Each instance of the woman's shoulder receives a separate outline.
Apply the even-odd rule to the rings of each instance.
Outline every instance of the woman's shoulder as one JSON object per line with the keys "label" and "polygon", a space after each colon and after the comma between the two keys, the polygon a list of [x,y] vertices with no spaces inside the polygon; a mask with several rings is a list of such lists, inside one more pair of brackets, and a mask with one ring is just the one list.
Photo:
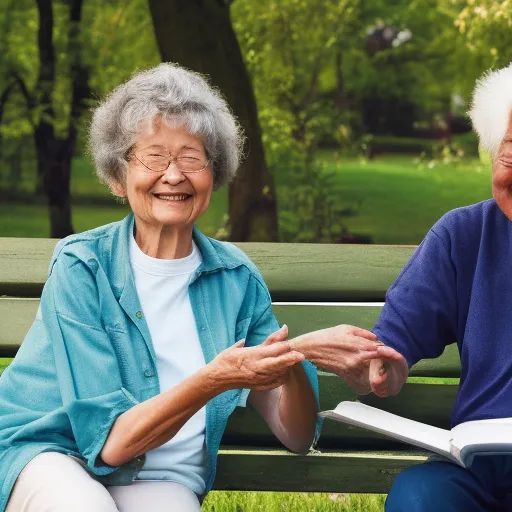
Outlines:
{"label": "woman's shoulder", "polygon": [[256,265],[244,251],[232,242],[225,241],[221,241],[208,237],[196,230],[195,235],[195,239],[201,252],[206,268],[210,268],[221,267],[225,269],[243,269],[252,277],[262,285],[266,287],[262,276]]}
{"label": "woman's shoulder", "polygon": [[49,268],[49,274],[57,261],[65,259],[72,260],[79,260],[85,262],[92,260],[97,261],[102,259],[105,255],[112,256],[112,251],[116,246],[115,239],[118,237],[120,229],[124,221],[120,221],[105,225],[86,231],[70,235],[62,239],[57,243],[52,256]]}

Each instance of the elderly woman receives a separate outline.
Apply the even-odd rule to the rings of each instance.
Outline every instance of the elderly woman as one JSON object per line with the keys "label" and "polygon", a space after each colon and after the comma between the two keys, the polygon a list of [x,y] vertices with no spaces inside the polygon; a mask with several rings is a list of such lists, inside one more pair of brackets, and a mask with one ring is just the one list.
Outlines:
{"label": "elderly woman", "polygon": [[[287,340],[287,326],[280,329],[272,312],[269,292],[256,268],[237,247],[207,238],[193,225],[208,206],[212,190],[232,178],[239,164],[241,133],[224,100],[201,76],[171,64],[161,64],[118,87],[94,112],[89,142],[99,178],[118,196],[127,199],[133,212],[123,221],[66,238],[57,244],[37,316],[17,356],[0,379],[0,511],[15,512],[195,511],[213,484],[219,444],[230,413],[248,399],[284,445],[294,452],[306,452],[314,440],[318,395],[315,369]],[[302,345],[314,342],[320,347],[345,346],[347,360],[360,362],[376,356],[374,335],[342,326],[302,336]]]}
{"label": "elderly woman", "polygon": [[[434,225],[388,292],[382,313],[373,331],[386,346],[378,348],[378,352],[389,359],[385,363],[377,357],[369,363],[367,391],[373,390],[379,396],[396,395],[406,381],[409,367],[421,359],[438,357],[449,343],[457,342],[461,359],[461,373],[460,386],[452,414],[452,426],[472,420],[512,417],[512,341],[510,328],[512,304],[512,66],[487,74],[477,83],[470,114],[482,146],[493,157],[492,183],[493,199],[449,212]],[[512,502],[508,496],[512,494],[512,455],[476,457],[471,467],[465,469],[450,462],[438,459],[404,470],[396,480],[386,501],[386,511],[488,512],[498,510],[512,510]]]}

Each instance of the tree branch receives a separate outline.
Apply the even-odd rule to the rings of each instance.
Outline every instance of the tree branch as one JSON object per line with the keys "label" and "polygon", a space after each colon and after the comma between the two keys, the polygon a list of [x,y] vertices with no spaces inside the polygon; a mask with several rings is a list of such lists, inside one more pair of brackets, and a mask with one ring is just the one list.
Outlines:
{"label": "tree branch", "polygon": [[35,105],[34,97],[32,95],[29,91],[27,87],[25,82],[19,73],[13,71],[13,76],[14,80],[13,85],[17,85],[20,91],[26,102],[27,108],[27,118],[31,125],[34,130],[36,126],[32,117],[32,112]]}
{"label": "tree branch", "polygon": [[70,56],[71,62],[72,93],[70,115],[68,127],[68,137],[71,144],[70,150],[73,152],[77,134],[77,125],[85,106],[85,101],[90,96],[89,77],[88,69],[84,65],[82,61],[81,28],[83,0],[71,0],[69,17],[68,48],[68,52]]}

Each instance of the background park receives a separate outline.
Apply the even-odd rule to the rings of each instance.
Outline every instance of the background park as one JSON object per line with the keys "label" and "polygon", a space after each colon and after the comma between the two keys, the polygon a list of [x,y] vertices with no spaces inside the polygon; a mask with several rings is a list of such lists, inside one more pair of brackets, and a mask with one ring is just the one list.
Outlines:
{"label": "background park", "polygon": [[[0,237],[61,237],[123,218],[127,211],[96,178],[85,146],[90,110],[99,99],[138,70],[169,60],[206,74],[223,92],[247,134],[246,157],[235,182],[215,193],[210,207],[198,225],[208,235],[232,241],[262,241],[336,243],[419,244],[432,224],[448,210],[490,198],[490,160],[481,153],[466,114],[474,82],[485,70],[509,64],[512,39],[512,5],[509,0],[107,0],[0,0]],[[382,510],[383,496],[212,492],[202,509],[219,511],[290,510]]]}

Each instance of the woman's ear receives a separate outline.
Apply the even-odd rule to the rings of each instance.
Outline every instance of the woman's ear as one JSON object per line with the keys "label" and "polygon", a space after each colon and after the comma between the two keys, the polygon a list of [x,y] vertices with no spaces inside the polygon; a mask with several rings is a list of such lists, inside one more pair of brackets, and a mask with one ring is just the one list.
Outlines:
{"label": "woman's ear", "polygon": [[111,192],[116,196],[120,198],[126,198],[127,194],[125,186],[120,183],[116,181],[112,181],[109,186],[110,186]]}

